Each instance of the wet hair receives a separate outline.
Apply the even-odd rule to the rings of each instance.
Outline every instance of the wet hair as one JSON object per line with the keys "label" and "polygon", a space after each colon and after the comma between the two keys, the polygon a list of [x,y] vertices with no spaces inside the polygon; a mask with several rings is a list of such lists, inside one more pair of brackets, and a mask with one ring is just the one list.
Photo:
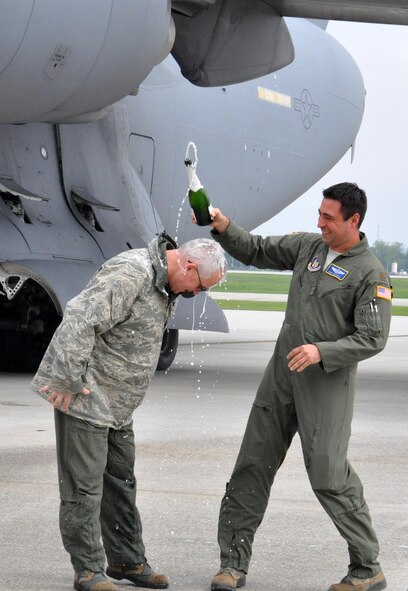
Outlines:
{"label": "wet hair", "polygon": [[209,278],[218,272],[221,281],[226,273],[227,269],[227,264],[223,249],[218,243],[211,239],[201,238],[191,240],[183,244],[179,247],[179,251],[184,255],[187,260],[196,264],[201,278]]}
{"label": "wet hair", "polygon": [[358,185],[354,183],[344,182],[345,183],[340,183],[323,190],[323,197],[326,198],[335,200],[341,202],[341,212],[344,220],[346,220],[356,213],[358,213],[360,217],[358,225],[359,229],[365,217],[367,209],[367,199],[365,191],[358,187]]}

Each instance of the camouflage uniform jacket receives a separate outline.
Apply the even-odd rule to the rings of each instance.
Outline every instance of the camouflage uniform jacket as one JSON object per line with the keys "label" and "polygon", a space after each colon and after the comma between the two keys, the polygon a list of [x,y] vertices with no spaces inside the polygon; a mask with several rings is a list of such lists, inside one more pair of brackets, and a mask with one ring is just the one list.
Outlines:
{"label": "camouflage uniform jacket", "polygon": [[[32,383],[32,388],[46,399],[52,391],[56,390],[76,393],[66,413],[97,425],[119,428],[131,421],[133,412],[142,401],[158,361],[164,329],[173,307],[165,288],[167,281],[167,261],[164,251],[169,244],[162,236],[150,242],[147,249],[136,249],[121,253],[105,262],[81,293],[68,302],[62,322],[55,332]],[[48,384],[50,392],[42,395],[38,389]],[[84,386],[90,389],[90,395],[80,394]]]}

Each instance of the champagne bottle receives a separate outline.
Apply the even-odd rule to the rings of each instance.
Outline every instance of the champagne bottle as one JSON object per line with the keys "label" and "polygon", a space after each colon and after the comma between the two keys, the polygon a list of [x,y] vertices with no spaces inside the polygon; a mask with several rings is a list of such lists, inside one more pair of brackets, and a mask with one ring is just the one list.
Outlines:
{"label": "champagne bottle", "polygon": [[203,186],[197,176],[195,167],[190,159],[186,158],[184,162],[186,166],[189,180],[189,202],[195,216],[197,225],[204,226],[210,224],[212,220],[209,209],[211,206],[206,192]]}

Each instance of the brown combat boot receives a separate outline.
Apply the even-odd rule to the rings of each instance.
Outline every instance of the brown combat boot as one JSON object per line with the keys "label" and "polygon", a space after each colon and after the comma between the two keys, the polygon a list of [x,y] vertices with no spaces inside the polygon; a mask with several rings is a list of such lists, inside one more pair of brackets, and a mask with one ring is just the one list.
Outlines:
{"label": "brown combat boot", "polygon": [[74,589],[77,591],[118,591],[118,587],[110,581],[107,578],[104,573],[96,573],[90,570],[86,570],[75,574],[74,583]]}
{"label": "brown combat boot", "polygon": [[105,570],[109,577],[118,580],[128,580],[136,586],[140,587],[156,589],[164,589],[168,587],[169,583],[168,577],[162,574],[158,574],[154,573],[149,565],[146,563],[147,562],[133,565],[111,565]]}
{"label": "brown combat boot", "polygon": [[213,578],[211,582],[211,591],[233,591],[237,588],[244,586],[246,582],[246,573],[237,569],[229,567],[225,567],[220,569],[216,575]]}
{"label": "brown combat boot", "polygon": [[386,580],[382,571],[381,570],[378,574],[371,578],[362,579],[354,577],[349,574],[340,581],[342,582],[335,584],[331,585],[328,591],[381,591],[386,589],[387,585]]}

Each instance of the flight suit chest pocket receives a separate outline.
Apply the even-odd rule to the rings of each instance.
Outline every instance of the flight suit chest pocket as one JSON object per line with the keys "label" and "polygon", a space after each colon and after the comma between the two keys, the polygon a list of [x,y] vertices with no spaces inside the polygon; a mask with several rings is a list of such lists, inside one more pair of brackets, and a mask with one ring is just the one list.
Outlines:
{"label": "flight suit chest pocket", "polygon": [[321,280],[318,285],[317,292],[318,297],[324,298],[329,297],[334,297],[348,299],[352,298],[353,300],[356,290],[356,285],[351,283],[342,284],[337,281],[336,282],[332,281],[326,282],[328,281]]}
{"label": "flight suit chest pocket", "polygon": [[351,283],[347,284],[339,284],[339,282],[327,284],[325,281],[324,284],[319,284],[317,292],[319,307],[322,313],[326,312],[327,320],[337,318],[340,322],[344,319],[353,320],[356,302],[356,285]]}

